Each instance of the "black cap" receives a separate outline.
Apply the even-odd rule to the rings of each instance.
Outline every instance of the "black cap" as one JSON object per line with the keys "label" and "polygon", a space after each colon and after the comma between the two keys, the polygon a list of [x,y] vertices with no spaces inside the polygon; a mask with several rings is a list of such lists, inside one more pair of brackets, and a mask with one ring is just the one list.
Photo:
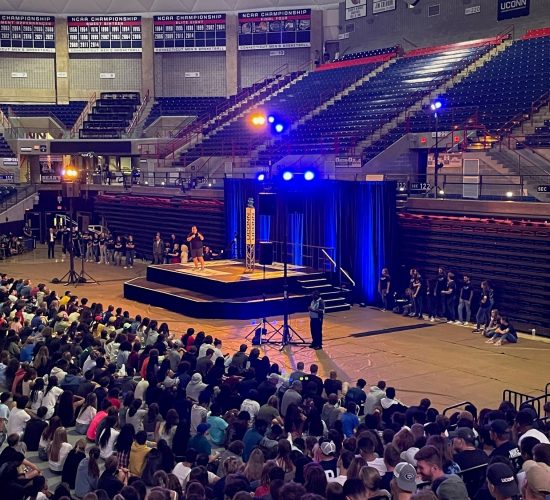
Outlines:
{"label": "black cap", "polygon": [[474,433],[473,429],[466,427],[461,427],[449,433],[449,438],[458,438],[462,439],[466,442],[471,443],[475,443],[476,437]]}
{"label": "black cap", "polygon": [[516,479],[512,470],[509,466],[503,463],[494,463],[487,468],[487,479],[498,491],[503,497],[510,497],[519,496],[520,493]]}
{"label": "black cap", "polygon": [[509,428],[509,427],[508,423],[504,420],[500,419],[498,419],[491,422],[489,427],[490,431],[494,432],[498,435],[502,435],[507,433]]}

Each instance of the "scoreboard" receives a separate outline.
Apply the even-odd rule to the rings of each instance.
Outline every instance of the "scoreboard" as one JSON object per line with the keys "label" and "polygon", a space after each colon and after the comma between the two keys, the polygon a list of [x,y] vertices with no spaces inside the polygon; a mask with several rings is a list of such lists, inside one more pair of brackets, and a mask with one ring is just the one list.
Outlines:
{"label": "scoreboard", "polygon": [[51,16],[33,16],[11,15],[0,15],[0,51],[21,52],[55,52],[55,17]]}
{"label": "scoreboard", "polygon": [[142,35],[141,16],[68,16],[68,33],[69,53],[125,52],[142,52]]}
{"label": "scoreboard", "polygon": [[247,12],[239,13],[239,50],[269,49],[284,48],[311,47],[311,9],[294,9],[290,10]]}
{"label": "scoreboard", "polygon": [[201,51],[226,51],[226,14],[218,13],[211,14],[171,15],[154,16],[154,52]]}

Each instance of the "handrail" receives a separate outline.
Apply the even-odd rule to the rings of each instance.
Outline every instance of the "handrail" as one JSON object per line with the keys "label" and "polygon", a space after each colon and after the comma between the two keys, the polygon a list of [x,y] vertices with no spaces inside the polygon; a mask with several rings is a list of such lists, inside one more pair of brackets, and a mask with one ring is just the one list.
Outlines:
{"label": "handrail", "polygon": [[320,250],[322,251],[322,252],[333,265],[335,268],[335,269],[337,268],[337,264],[336,263],[330,256],[326,251],[324,248]]}
{"label": "handrail", "polygon": [[469,401],[462,401],[464,402],[457,403],[448,407],[445,408],[442,413],[444,415],[446,415],[447,411],[457,408],[459,408],[463,406],[470,405],[475,406]]}
{"label": "handrail", "polygon": [[548,90],[531,102],[530,111],[527,116],[525,112],[521,112],[517,114],[509,120],[496,131],[500,133],[506,135],[512,132],[512,129],[520,125],[523,125],[527,120],[531,119],[531,124],[533,121],[533,114],[539,110],[543,106],[547,104],[550,106],[550,90]]}
{"label": "handrail", "polygon": [[335,270],[339,270],[349,281],[352,285],[354,288],[356,285],[356,283],[346,271],[341,267],[337,266],[336,262],[330,257],[324,248],[322,248],[321,251],[334,266]]}
{"label": "handrail", "polygon": [[97,95],[94,91],[90,96],[89,100],[71,129],[69,134],[70,138],[74,138],[77,134],[78,136],[79,131],[87,117],[87,116],[91,111],[97,100]]}
{"label": "handrail", "polygon": [[150,93],[149,89],[148,89],[140,104],[139,108],[136,111],[132,120],[128,126],[126,130],[126,134],[129,138],[139,122],[142,116],[143,112],[149,101],[150,97]]}

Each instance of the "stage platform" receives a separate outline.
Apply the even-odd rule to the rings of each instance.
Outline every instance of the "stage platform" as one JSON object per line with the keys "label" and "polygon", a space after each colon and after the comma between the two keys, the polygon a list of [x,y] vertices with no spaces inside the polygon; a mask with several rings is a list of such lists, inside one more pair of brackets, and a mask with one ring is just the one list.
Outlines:
{"label": "stage platform", "polygon": [[[234,260],[209,261],[204,271],[195,269],[193,263],[179,264],[151,265],[147,267],[145,278],[135,278],[124,283],[124,297],[144,303],[161,307],[193,317],[219,319],[249,319],[280,315],[284,313],[285,306],[283,297],[284,281],[284,267],[280,262],[265,267],[265,276],[263,266],[257,265],[253,273],[245,273],[244,261]],[[288,304],[289,314],[306,311],[313,291],[318,289],[322,294],[330,311],[345,310],[349,309],[347,294],[331,284],[329,278],[325,273],[301,266],[288,265],[287,278],[289,299]]]}

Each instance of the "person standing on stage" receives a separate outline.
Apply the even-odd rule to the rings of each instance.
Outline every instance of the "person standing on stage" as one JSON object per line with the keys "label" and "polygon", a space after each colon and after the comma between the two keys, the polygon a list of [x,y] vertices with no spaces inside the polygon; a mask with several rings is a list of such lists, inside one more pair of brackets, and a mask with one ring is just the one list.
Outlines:
{"label": "person standing on stage", "polygon": [[157,232],[154,239],[153,244],[153,264],[163,264],[164,248],[164,243],[161,238],[160,233]]}
{"label": "person standing on stage", "polygon": [[55,245],[56,239],[57,237],[55,228],[51,227],[49,230],[47,238],[48,252],[48,259],[52,259],[55,258],[54,251],[55,253]]}
{"label": "person standing on stage", "polygon": [[189,241],[191,252],[191,256],[193,260],[195,269],[199,269],[198,268],[199,261],[201,265],[200,269],[204,270],[205,265],[203,255],[203,243],[204,237],[198,230],[197,226],[192,226],[191,231],[186,239],[188,243]]}
{"label": "person standing on stage", "polygon": [[312,339],[312,344],[308,347],[318,350],[322,349],[322,327],[325,310],[325,304],[318,291],[314,291],[312,296],[312,300],[308,309],[310,317],[310,327]]}

